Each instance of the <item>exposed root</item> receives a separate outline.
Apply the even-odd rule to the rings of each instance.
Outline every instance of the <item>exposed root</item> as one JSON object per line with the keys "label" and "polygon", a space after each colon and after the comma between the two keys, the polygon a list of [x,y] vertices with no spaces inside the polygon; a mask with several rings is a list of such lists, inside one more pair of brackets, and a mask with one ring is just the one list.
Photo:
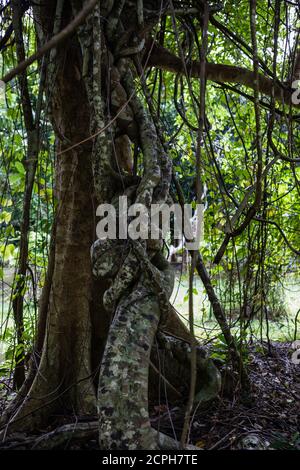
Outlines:
{"label": "exposed root", "polygon": [[[0,445],[0,450],[21,450],[25,449],[34,450],[51,450],[65,448],[75,442],[82,446],[91,441],[98,441],[98,433],[99,425],[98,421],[90,421],[87,422],[67,424],[57,428],[50,432],[39,436],[29,436],[25,434],[17,433],[13,434]],[[152,428],[153,437],[158,443],[158,448],[164,450],[178,450],[180,445],[179,442],[168,436]]]}

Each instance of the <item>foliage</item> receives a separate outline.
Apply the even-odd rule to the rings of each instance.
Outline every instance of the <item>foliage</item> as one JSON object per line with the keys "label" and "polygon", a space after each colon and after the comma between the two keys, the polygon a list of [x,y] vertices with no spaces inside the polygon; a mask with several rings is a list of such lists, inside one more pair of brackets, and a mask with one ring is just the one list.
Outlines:
{"label": "foliage", "polygon": [[[282,322],[287,312],[283,301],[286,275],[299,273],[299,258],[288,246],[277,226],[255,220],[237,237],[230,242],[221,263],[215,267],[213,260],[224,238],[223,226],[234,214],[250,186],[254,184],[257,165],[255,112],[252,92],[243,85],[230,86],[209,81],[206,87],[206,120],[201,159],[201,172],[204,191],[202,200],[205,205],[204,234],[201,251],[205,263],[209,268],[213,283],[219,293],[230,323],[239,333],[239,342],[244,343],[244,331],[264,330],[270,319]],[[11,303],[9,297],[17,281],[16,275],[9,279],[9,290],[6,285],[8,268],[15,268],[18,255],[26,171],[24,164],[27,140],[20,104],[20,89],[15,78],[6,88],[6,105],[0,108],[0,151],[1,155],[0,176],[1,209],[0,220],[0,274],[2,285],[2,324],[1,339],[7,343],[6,359],[14,358],[14,329],[11,319]],[[196,201],[195,173],[198,119],[196,105],[200,99],[199,81],[152,69],[147,76],[147,82],[173,163],[175,173],[182,186],[187,202]],[[45,276],[55,201],[53,186],[55,159],[53,131],[47,117],[47,102],[44,97],[40,152],[31,205],[29,243],[29,271],[24,284],[25,306],[25,353],[30,350],[35,327],[36,303]],[[259,218],[276,223],[285,234],[291,246],[299,250],[300,214],[299,186],[300,166],[280,159],[271,168],[264,178],[262,204],[257,214]],[[166,19],[164,27],[164,46],[178,55],[183,55],[187,61],[198,60],[201,43],[201,24],[196,18],[187,17],[176,19],[176,31],[170,16]],[[252,70],[253,60],[246,47],[226,34],[222,34],[216,25],[209,24],[207,62],[240,66]],[[280,80],[287,81],[291,71],[291,53],[293,49],[299,11],[292,2],[282,2],[280,12],[281,19],[277,40],[277,73]],[[274,40],[275,10],[267,0],[258,2],[257,21],[258,56],[263,58],[264,71],[274,67]],[[224,0],[222,10],[214,17],[247,45],[251,43],[248,1]],[[299,155],[299,116],[288,120],[286,107],[278,105],[272,138],[280,152],[286,153],[292,139],[292,157]],[[269,97],[261,97],[261,129],[264,167],[274,158],[268,135],[271,101]],[[35,50],[36,37],[30,14],[24,16],[24,35],[28,56]],[[31,100],[35,108],[39,84],[39,66],[33,64],[27,71]],[[16,53],[13,45],[2,51],[1,64],[3,74],[16,65]],[[196,321],[208,314],[206,308],[197,313]],[[223,346],[220,335],[216,347]],[[253,194],[247,204],[253,203]],[[199,295],[195,288],[194,295]]]}

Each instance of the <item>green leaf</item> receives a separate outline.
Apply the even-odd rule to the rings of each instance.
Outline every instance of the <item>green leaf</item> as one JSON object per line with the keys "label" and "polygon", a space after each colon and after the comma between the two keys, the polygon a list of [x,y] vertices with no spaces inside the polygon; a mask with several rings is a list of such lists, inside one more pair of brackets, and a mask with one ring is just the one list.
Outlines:
{"label": "green leaf", "polygon": [[20,162],[16,162],[15,164],[15,168],[16,168],[19,174],[23,175],[25,174],[25,170],[24,165]]}

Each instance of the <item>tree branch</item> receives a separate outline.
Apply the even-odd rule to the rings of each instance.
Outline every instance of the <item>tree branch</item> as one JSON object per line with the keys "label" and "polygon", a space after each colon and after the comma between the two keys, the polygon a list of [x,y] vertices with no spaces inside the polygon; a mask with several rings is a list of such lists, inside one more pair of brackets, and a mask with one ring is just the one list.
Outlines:
{"label": "tree branch", "polygon": [[[190,77],[195,78],[200,78],[201,66],[200,62],[196,61],[189,63],[184,67],[181,59],[165,48],[156,43],[153,47],[147,65],[160,68],[175,73],[184,73],[186,68]],[[254,72],[242,67],[228,65],[222,64],[206,63],[206,79],[216,82],[238,83],[254,90],[255,79]],[[282,104],[292,105],[294,107],[299,108],[300,104],[292,103],[291,98],[294,89],[276,83],[271,79],[259,73],[258,92],[271,97],[273,87],[274,89],[274,99]],[[147,50],[144,56],[147,57]]]}

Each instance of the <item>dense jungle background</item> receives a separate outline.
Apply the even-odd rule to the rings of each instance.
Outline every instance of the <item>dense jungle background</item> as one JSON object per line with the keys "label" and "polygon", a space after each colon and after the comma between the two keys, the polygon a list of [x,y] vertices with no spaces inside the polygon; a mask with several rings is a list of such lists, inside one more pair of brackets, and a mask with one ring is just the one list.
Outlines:
{"label": "dense jungle background", "polygon": [[[276,0],[50,0],[4,0],[0,2],[0,164],[0,449],[300,449],[299,409],[300,347],[300,7],[298,1]],[[199,250],[189,251],[184,240],[174,238],[174,222],[164,240],[96,241],[97,205],[115,202],[120,195],[127,195],[131,202],[143,203],[150,212],[151,204],[204,204],[203,233]]]}

